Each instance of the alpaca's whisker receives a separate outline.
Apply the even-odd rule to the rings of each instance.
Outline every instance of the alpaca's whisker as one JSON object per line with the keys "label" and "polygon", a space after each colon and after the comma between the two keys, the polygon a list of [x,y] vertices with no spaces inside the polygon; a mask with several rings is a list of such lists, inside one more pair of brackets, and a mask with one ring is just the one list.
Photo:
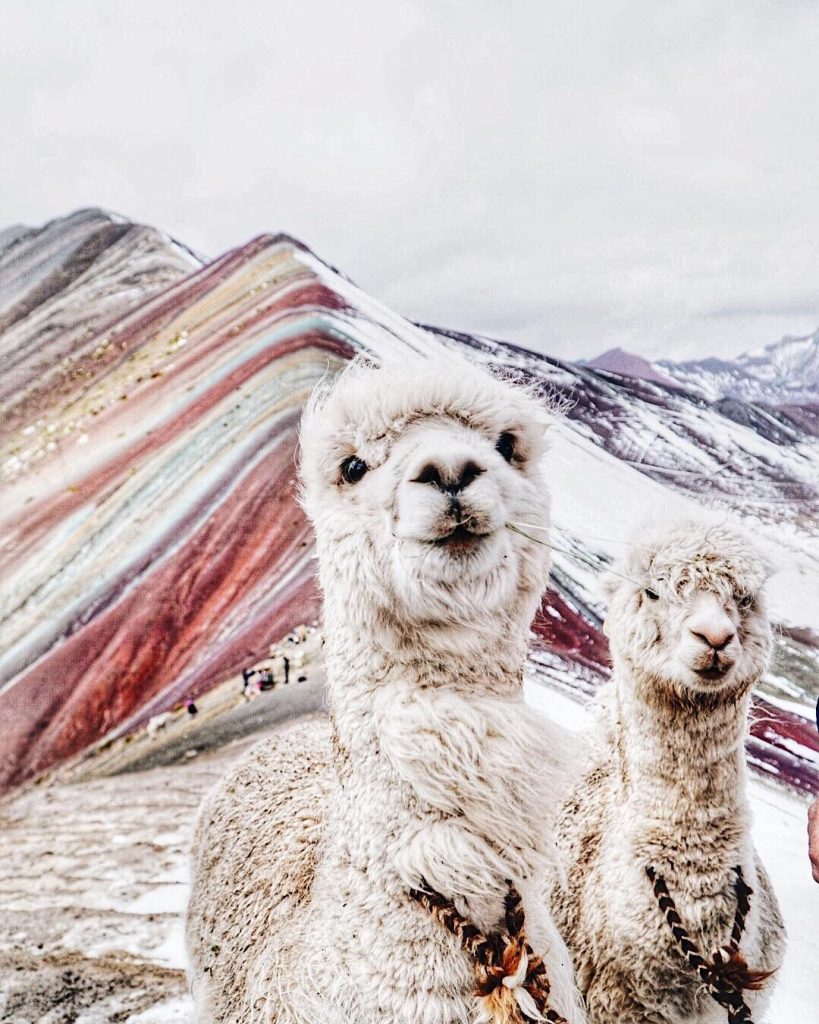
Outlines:
{"label": "alpaca's whisker", "polygon": [[639,587],[643,585],[640,582],[608,566],[601,566],[598,560],[577,551],[572,551],[528,534],[512,522],[507,522],[505,527],[535,543],[567,556],[585,564],[589,567],[599,570],[603,568],[605,572],[615,575]]}
{"label": "alpaca's whisker", "polygon": [[[644,550],[650,550],[649,546],[639,544],[632,541],[627,541],[620,538],[575,534],[578,540],[588,542],[596,542],[609,543]],[[537,524],[515,521],[510,521],[510,525],[546,532],[551,532],[551,528]]]}

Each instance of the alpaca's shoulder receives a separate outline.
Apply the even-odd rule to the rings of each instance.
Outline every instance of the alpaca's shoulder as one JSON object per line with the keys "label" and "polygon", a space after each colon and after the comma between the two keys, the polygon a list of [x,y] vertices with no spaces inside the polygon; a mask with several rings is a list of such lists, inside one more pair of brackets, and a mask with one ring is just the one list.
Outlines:
{"label": "alpaca's shoulder", "polygon": [[319,808],[330,783],[331,742],[329,721],[323,716],[314,716],[285,726],[252,748],[225,773],[203,801],[199,812],[194,840],[194,856],[205,855],[219,859],[229,847],[235,854],[236,844],[249,843],[248,855],[261,856],[259,847],[280,842],[281,829],[292,825],[305,818],[305,825],[316,821]]}
{"label": "alpaca's shoulder", "polygon": [[249,1021],[245,999],[249,971],[273,936],[282,934],[310,893],[326,811],[328,787],[331,783],[329,722],[316,716],[285,725],[245,754],[228,770],[202,802],[192,849],[192,888],[187,917],[187,940],[193,989],[201,1006],[212,1000],[221,1010],[214,1019]]}
{"label": "alpaca's shoulder", "polygon": [[612,804],[616,801],[617,773],[614,758],[603,750],[600,743],[601,736],[593,731],[592,735],[584,737],[584,742],[581,748],[585,754],[585,759],[580,770],[575,774],[573,783],[557,815],[556,827],[559,842],[564,851],[573,851],[575,857],[587,862],[595,858],[602,834],[611,824]]}
{"label": "alpaca's shoulder", "polygon": [[253,789],[275,787],[281,796],[286,795],[290,784],[294,782],[301,788],[305,771],[314,776],[313,769],[321,769],[331,761],[331,728],[328,718],[323,714],[315,714],[283,725],[272,734],[251,748],[225,775],[222,780],[223,785]]}

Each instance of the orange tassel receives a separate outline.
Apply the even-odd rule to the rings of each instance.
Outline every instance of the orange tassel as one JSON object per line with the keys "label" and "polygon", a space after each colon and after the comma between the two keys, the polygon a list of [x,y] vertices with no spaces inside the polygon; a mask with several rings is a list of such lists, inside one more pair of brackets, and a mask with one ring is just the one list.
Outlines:
{"label": "orange tassel", "polygon": [[727,960],[715,958],[714,962],[717,973],[736,991],[748,990],[755,991],[762,989],[774,972],[751,969],[741,954],[736,950],[732,950]]}

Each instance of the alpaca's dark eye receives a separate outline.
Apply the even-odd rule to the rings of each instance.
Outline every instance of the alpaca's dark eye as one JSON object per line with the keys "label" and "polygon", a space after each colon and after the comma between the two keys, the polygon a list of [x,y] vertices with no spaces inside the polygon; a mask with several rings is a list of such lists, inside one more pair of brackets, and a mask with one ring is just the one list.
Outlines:
{"label": "alpaca's dark eye", "polygon": [[341,463],[341,472],[344,479],[350,484],[354,484],[361,480],[368,470],[368,467],[364,461],[356,457],[349,457]]}
{"label": "alpaca's dark eye", "polygon": [[653,590],[649,588],[645,588],[644,591],[645,595],[652,601],[658,601],[659,597],[658,593]]}
{"label": "alpaca's dark eye", "polygon": [[500,435],[497,441],[495,447],[498,452],[507,462],[511,462],[515,452],[515,438],[511,433],[505,432]]}
{"label": "alpaca's dark eye", "polygon": [[754,601],[754,594],[746,594],[741,597],[738,602],[739,607],[744,610],[749,608],[753,605]]}

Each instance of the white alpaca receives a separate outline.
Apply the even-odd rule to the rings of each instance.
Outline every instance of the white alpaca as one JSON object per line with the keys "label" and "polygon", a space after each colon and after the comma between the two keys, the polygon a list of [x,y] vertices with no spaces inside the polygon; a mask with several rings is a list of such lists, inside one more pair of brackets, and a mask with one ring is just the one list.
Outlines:
{"label": "white alpaca", "polygon": [[461,360],[444,356],[430,360],[415,357],[399,370],[352,366],[333,389],[324,389],[306,411],[302,432],[303,501],[316,532],[324,617],[330,722],[302,723],[253,751],[218,787],[201,811],[195,844],[194,887],[187,921],[192,983],[201,1021],[322,1024],[472,1024],[481,1011],[469,954],[408,892],[426,885],[456,903],[460,911],[485,931],[499,928],[510,880],[523,896],[527,937],[536,954],[544,958],[552,987],[550,1005],[574,1023],[583,1021],[570,962],[541,894],[550,888],[555,856],[549,818],[561,788],[563,737],[523,705],[521,689],[529,626],[548,576],[545,548],[505,528],[510,520],[548,526],[547,490],[541,473],[545,412],[529,394]]}
{"label": "white alpaca", "polygon": [[[583,779],[577,783],[559,818],[558,841],[569,884],[555,895],[555,913],[574,958],[578,981],[593,1024],[712,1024],[748,1021],[734,993],[732,1015],[709,994],[709,966],[715,950],[730,944],[733,924],[743,915],[736,866],[753,892],[738,949],[751,971],[773,971],[783,962],[784,928],[774,893],[751,841],[744,748],[750,691],[766,668],[772,643],[762,592],[767,566],[746,540],[724,525],[685,521],[643,537],[606,587],[610,598],[606,630],[610,638],[614,670],[612,685],[601,704],[594,757]],[[741,993],[753,1013],[764,1008],[772,981],[759,992]],[[697,950],[685,954],[680,929],[684,929]],[[707,963],[697,973],[697,951]]]}

